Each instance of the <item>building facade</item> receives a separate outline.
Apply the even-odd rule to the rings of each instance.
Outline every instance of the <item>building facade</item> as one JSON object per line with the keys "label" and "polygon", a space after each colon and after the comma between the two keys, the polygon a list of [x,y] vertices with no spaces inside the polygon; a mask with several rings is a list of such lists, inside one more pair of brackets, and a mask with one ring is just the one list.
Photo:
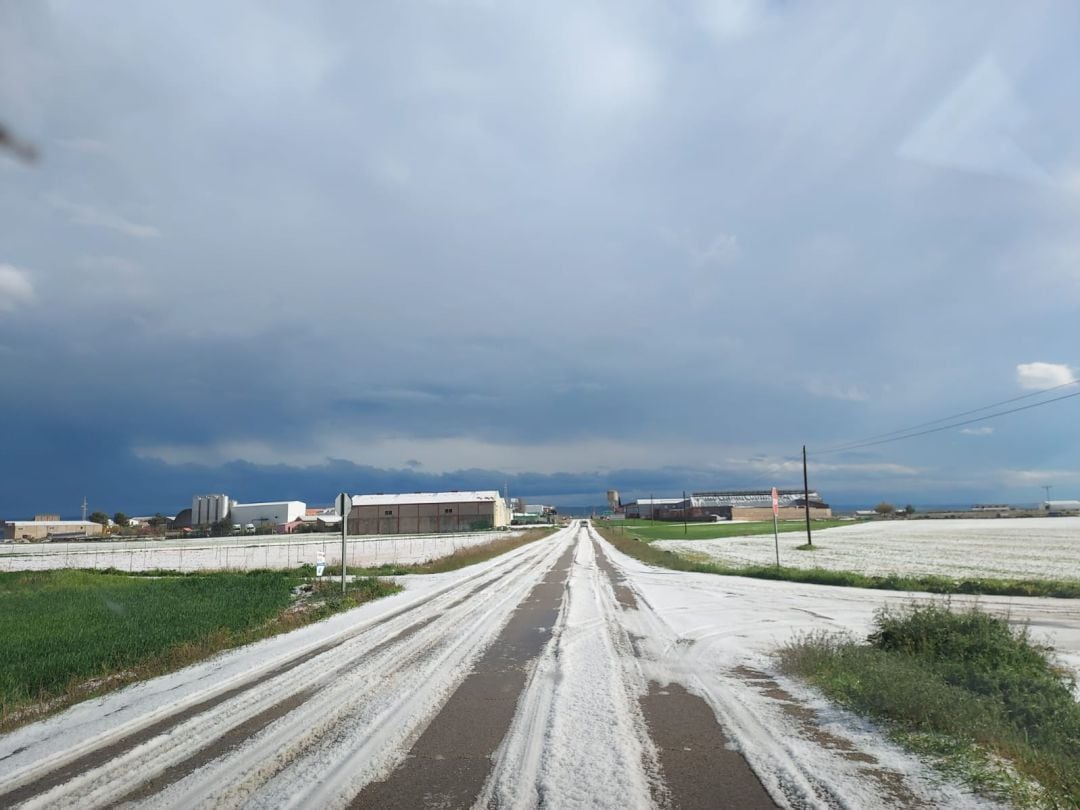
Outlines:
{"label": "building facade", "polygon": [[7,521],[3,523],[4,540],[15,541],[43,541],[51,539],[80,539],[103,536],[103,526],[97,522],[77,520],[35,520],[33,521]]}
{"label": "building facade", "polygon": [[264,502],[243,504],[234,502],[230,504],[229,519],[233,524],[245,527],[251,525],[256,527],[267,526],[275,526],[291,523],[306,515],[306,503],[298,501],[285,501],[281,502]]}
{"label": "building facade", "polygon": [[[656,519],[676,521],[741,520],[752,521],[771,520],[773,516],[771,490],[754,490],[750,491],[709,492],[694,493],[685,500],[675,499],[673,503],[661,505],[656,510]],[[802,490],[778,490],[778,518],[783,519],[800,519],[806,516],[806,500]],[[816,491],[809,491],[810,515],[813,520],[832,517],[831,507],[823,502]]]}
{"label": "building facade", "polygon": [[403,534],[429,534],[449,532],[479,531],[510,526],[512,516],[506,502],[497,491],[476,491],[472,492],[412,493],[362,495],[353,496],[347,531],[354,535]]}

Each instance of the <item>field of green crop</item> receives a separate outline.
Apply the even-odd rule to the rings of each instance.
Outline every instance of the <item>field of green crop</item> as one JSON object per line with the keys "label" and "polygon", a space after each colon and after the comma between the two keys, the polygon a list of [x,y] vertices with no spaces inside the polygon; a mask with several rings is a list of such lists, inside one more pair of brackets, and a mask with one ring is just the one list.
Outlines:
{"label": "field of green crop", "polygon": [[[661,539],[697,540],[769,534],[773,533],[773,521],[734,523],[723,522],[709,523],[688,523],[684,535],[684,523],[629,519],[624,521],[613,521],[608,524],[610,528],[624,531],[648,542]],[[811,525],[814,532],[824,529],[851,524],[851,521],[827,520],[812,520]],[[778,530],[783,533],[805,531],[805,523],[801,521],[781,521]]]}
{"label": "field of green crop", "polygon": [[27,708],[67,702],[128,682],[176,668],[217,651],[280,632],[397,589],[393,584],[377,580],[359,580],[348,598],[329,588],[321,606],[311,611],[285,613],[292,601],[290,589],[302,581],[298,572],[282,571],[146,576],[79,570],[53,570],[49,571],[0,573],[0,729],[23,716]]}

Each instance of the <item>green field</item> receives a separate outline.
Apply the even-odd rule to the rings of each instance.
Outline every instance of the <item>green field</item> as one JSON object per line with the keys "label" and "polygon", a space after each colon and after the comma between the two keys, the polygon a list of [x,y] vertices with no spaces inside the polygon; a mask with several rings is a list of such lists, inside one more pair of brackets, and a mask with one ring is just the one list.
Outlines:
{"label": "green field", "polygon": [[49,571],[0,573],[0,730],[31,718],[44,708],[51,710],[107,689],[184,666],[218,651],[287,630],[400,589],[391,583],[372,579],[356,581],[346,598],[334,587],[315,594],[304,610],[286,611],[295,602],[290,590],[305,580],[296,571],[264,571],[145,576],[81,570],[53,570]]}
{"label": "green field", "polygon": [[[773,521],[766,521],[739,523],[718,522],[712,523],[688,523],[684,532],[684,523],[631,519],[622,521],[594,521],[598,525],[604,525],[615,530],[622,530],[647,542],[663,539],[697,540],[768,534],[773,534]],[[852,521],[828,520],[811,520],[812,532],[844,525],[850,525]],[[781,521],[778,528],[781,533],[805,531],[805,521]]]}

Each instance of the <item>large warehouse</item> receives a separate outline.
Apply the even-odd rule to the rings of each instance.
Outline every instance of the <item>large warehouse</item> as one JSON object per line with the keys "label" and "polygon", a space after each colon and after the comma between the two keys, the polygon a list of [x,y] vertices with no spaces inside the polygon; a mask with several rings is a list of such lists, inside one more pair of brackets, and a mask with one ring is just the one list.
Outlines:
{"label": "large warehouse", "polygon": [[498,491],[474,491],[467,492],[411,493],[358,495],[353,496],[347,531],[355,535],[393,534],[419,534],[470,531],[507,527],[511,522],[511,511]]}
{"label": "large warehouse", "polygon": [[[705,520],[714,519],[755,521],[772,519],[772,507],[771,490],[752,490],[746,491],[703,492],[693,493],[687,500],[677,499],[673,504],[657,507],[656,518],[662,520]],[[805,517],[805,499],[803,490],[778,490],[779,514],[780,519],[797,519]],[[831,507],[822,501],[817,491],[809,491],[810,518],[817,519],[832,517]]]}

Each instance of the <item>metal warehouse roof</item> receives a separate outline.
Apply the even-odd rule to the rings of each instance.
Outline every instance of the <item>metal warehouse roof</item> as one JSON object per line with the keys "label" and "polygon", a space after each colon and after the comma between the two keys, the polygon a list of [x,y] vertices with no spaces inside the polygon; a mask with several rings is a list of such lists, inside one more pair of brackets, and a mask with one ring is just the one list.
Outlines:
{"label": "metal warehouse roof", "polygon": [[405,505],[434,503],[493,502],[501,499],[500,492],[494,491],[485,491],[434,492],[430,493],[401,493],[356,495],[352,497],[352,506],[389,505]]}
{"label": "metal warehouse roof", "polygon": [[64,527],[81,527],[91,525],[100,525],[93,521],[74,520],[38,521],[29,520],[25,521],[13,520],[15,521],[2,521],[7,524],[18,526],[41,526]]}

